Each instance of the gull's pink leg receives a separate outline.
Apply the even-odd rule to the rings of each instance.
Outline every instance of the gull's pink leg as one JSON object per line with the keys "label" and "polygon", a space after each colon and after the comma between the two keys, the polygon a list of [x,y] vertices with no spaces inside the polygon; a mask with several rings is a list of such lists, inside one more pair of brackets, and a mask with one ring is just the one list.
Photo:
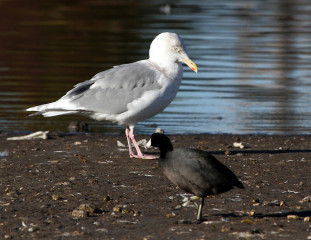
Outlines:
{"label": "gull's pink leg", "polygon": [[133,151],[132,149],[131,138],[129,137],[130,131],[129,127],[127,125],[125,132],[128,144],[129,149],[129,153],[130,157],[134,157],[136,156]]}
{"label": "gull's pink leg", "polygon": [[144,155],[141,151],[135,139],[134,132],[134,127],[129,127],[130,131],[129,132],[129,137],[131,141],[132,141],[137,152],[137,155],[131,155],[131,152],[130,155],[132,157],[144,159],[154,159],[158,158],[158,156],[152,155]]}

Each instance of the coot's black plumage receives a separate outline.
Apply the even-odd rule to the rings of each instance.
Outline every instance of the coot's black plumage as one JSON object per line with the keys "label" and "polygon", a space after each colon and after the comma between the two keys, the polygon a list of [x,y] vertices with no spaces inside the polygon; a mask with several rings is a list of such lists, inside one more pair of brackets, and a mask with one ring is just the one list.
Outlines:
{"label": "coot's black plumage", "polygon": [[239,181],[234,173],[227,167],[207,152],[196,149],[185,148],[181,148],[174,150],[171,142],[166,135],[159,133],[154,133],[151,137],[151,146],[158,147],[160,150],[160,157],[159,164],[165,176],[173,183],[182,189],[186,192],[194,194],[196,196],[202,198],[197,217],[198,222],[202,220],[202,210],[204,202],[204,198],[209,195],[216,195],[230,190],[235,187],[244,189],[243,184]]}

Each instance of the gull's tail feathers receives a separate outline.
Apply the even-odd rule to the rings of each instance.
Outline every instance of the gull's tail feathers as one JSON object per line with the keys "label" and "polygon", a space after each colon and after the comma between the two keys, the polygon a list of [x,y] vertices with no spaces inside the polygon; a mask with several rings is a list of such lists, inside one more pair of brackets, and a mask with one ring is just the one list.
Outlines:
{"label": "gull's tail feathers", "polygon": [[26,109],[26,111],[32,111],[36,112],[31,114],[28,116],[42,115],[45,117],[50,117],[62,115],[77,114],[79,111],[73,108],[73,106],[65,106],[64,103],[60,104],[59,102],[53,102],[51,103],[45,104],[36,106]]}

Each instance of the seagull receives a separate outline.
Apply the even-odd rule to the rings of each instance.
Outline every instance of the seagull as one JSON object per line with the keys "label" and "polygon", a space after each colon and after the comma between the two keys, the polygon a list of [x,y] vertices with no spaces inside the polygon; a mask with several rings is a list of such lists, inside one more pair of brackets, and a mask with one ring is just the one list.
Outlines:
{"label": "seagull", "polygon": [[[126,126],[125,132],[129,149],[130,158],[153,159],[157,157],[154,155],[147,155],[142,153],[135,139],[134,132],[135,125],[139,122],[152,117],[161,112],[170,104],[177,94],[183,75],[183,69],[182,62],[195,72],[198,71],[197,65],[189,58],[182,38],[176,33],[165,32],[156,36],[150,45],[149,54],[149,59],[142,60],[127,64],[117,66],[99,73],[89,80],[80,83],[58,100],[54,102],[28,108],[26,111],[37,111],[29,116],[41,114],[46,117],[62,115],[82,115],[99,121],[108,120]],[[132,144],[134,145],[136,152],[135,154],[132,148]]]}

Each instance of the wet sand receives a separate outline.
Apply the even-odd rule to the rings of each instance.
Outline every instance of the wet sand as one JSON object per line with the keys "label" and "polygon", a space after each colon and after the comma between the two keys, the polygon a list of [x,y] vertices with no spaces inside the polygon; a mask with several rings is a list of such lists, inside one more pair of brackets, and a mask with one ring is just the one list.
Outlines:
{"label": "wet sand", "polygon": [[[206,150],[213,154],[233,171],[244,184],[245,189],[235,189],[217,196],[207,198],[203,214],[205,221],[199,225],[194,222],[198,210],[193,202],[181,208],[183,198],[189,196],[169,182],[161,173],[156,160],[129,159],[127,150],[117,146],[117,140],[126,143],[125,135],[84,134],[72,135],[53,134],[52,140],[6,141],[10,134],[2,133],[0,137],[0,152],[8,151],[8,156],[0,157],[0,204],[1,208],[0,233],[1,239],[170,239],[311,239],[311,202],[304,198],[311,195],[310,170],[311,136],[230,135],[174,135],[170,137],[175,147],[191,147]],[[232,143],[242,141],[246,148],[231,148]],[[137,139],[148,139],[149,136],[138,135]]]}

